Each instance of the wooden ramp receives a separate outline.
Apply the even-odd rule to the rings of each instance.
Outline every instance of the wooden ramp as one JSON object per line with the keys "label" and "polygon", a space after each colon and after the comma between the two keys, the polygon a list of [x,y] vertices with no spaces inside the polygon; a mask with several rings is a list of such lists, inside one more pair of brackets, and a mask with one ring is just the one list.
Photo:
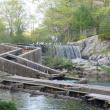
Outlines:
{"label": "wooden ramp", "polygon": [[89,94],[87,96],[92,98],[95,99],[101,100],[108,101],[109,105],[110,103],[110,96],[106,95],[97,94],[93,93]]}
{"label": "wooden ramp", "polygon": [[70,90],[71,90],[75,88],[79,88],[81,91],[85,91],[85,88],[87,92],[92,93],[99,93],[105,95],[110,95],[110,87],[100,86],[94,85],[84,84],[80,84],[70,83],[59,81],[55,81],[43,79],[40,79],[30,78],[18,76],[14,75],[16,76],[6,76],[1,79],[2,80],[4,81],[17,82],[23,83],[36,85],[41,84],[45,84],[49,86],[52,85],[50,86],[59,87],[66,88]]}
{"label": "wooden ramp", "polygon": [[109,110],[110,108],[110,96],[106,95],[98,94],[93,93],[85,95],[85,102],[86,102],[91,105],[95,105],[96,107],[100,107],[104,109],[105,110]]}

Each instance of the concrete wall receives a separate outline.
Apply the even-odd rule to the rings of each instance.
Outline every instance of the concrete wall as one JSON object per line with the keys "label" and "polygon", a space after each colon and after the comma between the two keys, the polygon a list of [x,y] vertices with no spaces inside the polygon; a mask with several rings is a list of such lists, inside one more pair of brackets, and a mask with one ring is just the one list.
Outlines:
{"label": "concrete wall", "polygon": [[[22,55],[23,49],[21,48],[19,48],[6,45],[2,45],[4,46],[1,46],[1,50],[4,50],[1,52],[5,52],[0,54],[0,71],[3,71],[13,75],[15,74],[20,76],[29,77],[37,78],[38,77],[48,77],[53,76],[49,74],[60,74],[61,72],[50,68],[40,64],[42,60],[41,49],[39,48],[29,51],[23,54]],[[8,50],[9,48],[9,52]]]}
{"label": "concrete wall", "polygon": [[0,45],[0,54],[11,51],[16,49],[18,49],[14,47],[1,44]]}
{"label": "concrete wall", "polygon": [[34,62],[40,63],[41,65],[42,61],[42,53],[40,48],[39,48],[32,50],[21,55],[19,56],[25,58]]}
{"label": "concrete wall", "polygon": [[10,74],[15,75],[15,74],[20,76],[29,77],[36,78],[40,76],[42,77],[46,77],[49,75],[42,72],[29,67],[15,62],[13,61],[8,60],[4,58],[0,57],[0,70],[4,72],[8,72]]}
{"label": "concrete wall", "polygon": [[9,56],[13,58],[15,58],[17,64],[18,63],[24,65],[37,70],[44,72],[48,74],[60,74],[61,72],[57,70],[52,69],[48,67],[34,62],[24,58],[17,56],[9,54],[5,54],[3,57]]}

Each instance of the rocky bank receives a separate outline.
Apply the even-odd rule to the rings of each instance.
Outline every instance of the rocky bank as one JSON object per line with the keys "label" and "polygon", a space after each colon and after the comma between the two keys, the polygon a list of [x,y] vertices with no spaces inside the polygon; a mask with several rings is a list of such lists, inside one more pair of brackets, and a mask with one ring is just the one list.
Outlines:
{"label": "rocky bank", "polygon": [[102,41],[98,38],[97,34],[96,36],[94,36],[81,40],[77,42],[75,42],[69,43],[69,44],[77,46],[79,46],[81,52],[82,58],[82,59],[86,59],[84,60],[79,59],[81,60],[76,59],[74,60],[73,61],[75,69],[75,71],[80,71],[78,72],[83,74],[83,77],[84,75],[87,79],[94,80],[108,80],[108,76],[109,77],[107,73],[100,68],[100,65],[109,65],[110,63],[110,42],[108,41]]}

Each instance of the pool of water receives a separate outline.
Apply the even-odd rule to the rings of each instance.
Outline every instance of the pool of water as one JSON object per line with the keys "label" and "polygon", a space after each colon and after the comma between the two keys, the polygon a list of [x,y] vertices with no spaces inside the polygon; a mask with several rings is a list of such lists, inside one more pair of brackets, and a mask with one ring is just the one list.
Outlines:
{"label": "pool of water", "polygon": [[18,110],[100,110],[100,109],[92,107],[77,101],[65,99],[66,100],[62,99],[54,99],[56,98],[41,96],[43,95],[31,97],[31,95],[27,93],[20,92],[16,92],[12,93],[9,91],[0,90],[0,100],[11,101],[15,102],[17,106]]}

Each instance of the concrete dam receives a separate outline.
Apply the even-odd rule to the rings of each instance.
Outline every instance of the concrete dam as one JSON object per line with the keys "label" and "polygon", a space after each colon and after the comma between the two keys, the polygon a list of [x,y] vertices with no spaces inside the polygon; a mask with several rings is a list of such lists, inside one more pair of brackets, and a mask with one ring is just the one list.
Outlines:
{"label": "concrete dam", "polygon": [[41,64],[41,49],[39,48],[33,49],[19,48],[14,46],[6,45],[0,45],[0,71],[6,72],[13,75],[17,75],[27,77],[39,78],[42,77],[48,78],[54,76],[55,74],[55,76],[63,74],[60,71],[52,69],[48,67]]}

